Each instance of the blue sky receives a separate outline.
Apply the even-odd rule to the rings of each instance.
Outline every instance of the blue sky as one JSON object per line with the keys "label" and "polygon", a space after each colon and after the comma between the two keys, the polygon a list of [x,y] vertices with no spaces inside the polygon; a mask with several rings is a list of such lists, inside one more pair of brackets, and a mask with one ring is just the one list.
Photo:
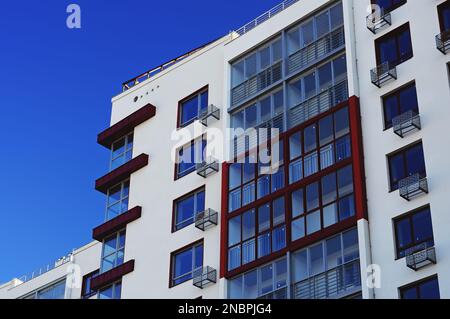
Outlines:
{"label": "blue sky", "polygon": [[[120,92],[122,82],[187,51],[236,29],[281,1],[279,0],[199,0],[191,1],[129,0],[125,1],[113,0],[50,0],[32,1],[0,1],[0,93],[1,121],[0,130],[3,142],[0,151],[0,193],[2,197],[0,208],[0,240],[3,252],[0,261],[0,283],[32,271],[89,242],[92,228],[101,223],[104,215],[104,196],[93,189],[94,181],[107,171],[108,151],[96,143],[96,135],[109,125],[111,97]],[[71,30],[66,27],[66,7],[73,2],[81,6],[82,30]]]}

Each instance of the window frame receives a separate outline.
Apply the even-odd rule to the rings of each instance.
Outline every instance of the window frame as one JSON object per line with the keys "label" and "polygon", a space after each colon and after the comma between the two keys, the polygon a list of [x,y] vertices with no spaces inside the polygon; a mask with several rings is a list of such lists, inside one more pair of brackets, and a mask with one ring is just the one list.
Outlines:
{"label": "window frame", "polygon": [[[127,179],[111,187],[107,190],[106,199],[105,217],[105,221],[108,221],[113,219],[128,211],[129,209],[129,201],[130,183],[130,179]],[[110,204],[111,190],[119,186],[120,184],[120,199],[111,203]],[[118,204],[120,204],[120,213],[119,213],[115,216],[111,218],[109,218],[109,209]],[[123,210],[123,206],[126,201],[126,208],[124,209]],[[128,191],[128,193],[125,193],[126,188]],[[125,186],[128,185],[128,187]]]}
{"label": "window frame", "polygon": [[[411,34],[410,24],[407,22],[388,33],[375,40],[375,49],[376,59],[377,65],[380,65],[384,62],[381,62],[381,46],[380,44],[393,38],[394,38],[396,47],[396,61],[390,62],[392,64],[389,66],[397,66],[413,58],[414,56],[414,52]],[[402,33],[408,31],[409,35],[409,39],[411,46],[411,52],[407,55],[403,57],[401,55],[400,43],[399,38]],[[389,61],[384,61],[387,62]]]}
{"label": "window frame", "polygon": [[417,101],[417,109],[410,109],[418,114],[420,114],[419,104],[417,90],[416,82],[414,81],[413,81],[383,96],[382,97],[383,119],[384,130],[387,130],[393,127],[392,122],[392,120],[389,124],[386,119],[387,119],[386,101],[387,99],[395,96],[397,101],[396,105],[396,109],[398,113],[398,115],[401,115],[400,108],[401,110],[400,96],[403,92],[414,87],[415,89],[415,97]]}
{"label": "window frame", "polygon": [[[46,298],[39,298],[41,293],[45,291],[51,290],[60,285],[64,282],[64,287],[66,288],[66,283],[67,279],[68,278],[64,277],[55,280],[52,282],[46,285],[40,287],[32,292],[18,298],[19,299],[31,299],[50,300],[54,300],[55,298],[50,299]],[[65,288],[64,290],[64,294],[62,299],[66,298],[65,297],[66,290]],[[32,298],[29,297],[34,297]]]}
{"label": "window frame", "polygon": [[[208,107],[209,103],[209,85],[206,85],[188,96],[182,99],[178,102],[177,128],[182,128],[186,127],[194,122],[199,119],[199,114],[200,116],[202,108],[201,101],[201,96],[205,93],[207,93],[207,103],[206,107]],[[193,118],[189,120],[184,123],[182,122],[183,112],[183,104],[195,98],[199,99],[198,100],[197,107],[197,115]]]}
{"label": "window frame", "polygon": [[[407,250],[418,246],[418,245],[432,241],[434,246],[434,233],[433,226],[431,230],[432,236],[428,238],[418,241],[415,240],[414,227],[414,221],[413,217],[417,214],[422,213],[428,211],[432,222],[431,210],[430,205],[425,206],[421,207],[400,216],[393,218],[393,222],[394,238],[395,246],[396,260],[401,259],[406,257],[406,254],[402,256],[401,253],[407,251]],[[400,248],[399,239],[397,232],[397,224],[405,220],[408,220],[410,229],[410,232],[412,240],[411,244],[409,244],[402,248]]]}
{"label": "window frame", "polygon": [[[206,210],[205,202],[206,203],[206,189],[205,185],[202,186],[174,200],[173,201],[172,227],[172,233],[182,230],[182,229],[187,227],[196,222],[195,221],[196,214],[200,213],[202,211],[195,212],[197,210],[198,204],[197,202],[198,200],[197,196],[201,193],[205,193],[204,198],[205,203],[202,203]],[[188,224],[186,224],[182,227],[178,228],[177,225],[177,220],[178,206],[179,202],[189,198],[194,197],[194,213],[193,217],[180,222],[180,224],[184,224],[185,223],[190,219],[193,221]]]}
{"label": "window frame", "polygon": [[[201,240],[196,241],[185,246],[175,251],[170,254],[170,258],[169,281],[169,289],[182,284],[190,280],[192,280],[193,276],[194,272],[199,269],[203,268],[204,262],[204,239],[199,239]],[[189,250],[192,250],[192,268],[196,267],[195,266],[195,261],[196,257],[195,252],[196,248],[202,246],[202,266],[191,270],[191,271],[184,274],[175,278],[174,276],[175,272],[176,262],[176,256]],[[183,281],[177,283],[174,281],[189,274],[193,275],[192,276]]]}
{"label": "window frame", "polygon": [[404,299],[403,297],[406,290],[409,290],[415,288],[418,298],[416,299],[421,299],[420,296],[420,291],[421,285],[435,280],[437,283],[438,292],[440,299],[440,288],[439,284],[438,275],[436,274],[419,280],[414,282],[398,288],[399,294],[399,299]]}
{"label": "window frame", "polygon": [[[98,294],[98,290],[92,290],[91,285],[91,283],[92,279],[99,275],[99,269],[97,269],[83,276],[82,280],[81,299],[88,299]],[[89,292],[84,291],[88,288],[89,288]]]}
{"label": "window frame", "polygon": [[[102,274],[116,268],[124,263],[125,257],[126,232],[126,229],[122,229],[107,237],[102,241],[102,250],[100,267],[99,274]],[[105,255],[105,243],[110,240],[113,239],[114,236],[116,241],[114,251],[110,253],[107,255]],[[114,265],[112,268],[105,271],[104,268],[103,263],[106,258],[110,257],[115,255],[114,260]],[[119,252],[123,252],[123,259],[121,263],[118,263],[118,256]],[[122,233],[124,237],[124,241],[123,246],[120,246],[120,238],[122,235]]]}
{"label": "window frame", "polygon": [[[437,6],[439,21],[440,30],[441,34],[443,32],[450,31],[450,26],[447,30],[445,27],[445,23],[443,15],[444,14],[444,10],[449,10],[450,12],[450,1],[446,1]],[[449,23],[450,25],[450,20]]]}
{"label": "window frame", "polygon": [[[97,299],[106,299],[108,298],[100,298],[100,295],[102,291],[105,291],[109,289],[112,289],[112,298],[108,299],[110,300],[117,300],[121,299],[122,281],[120,280],[98,290],[97,295]],[[120,294],[119,298],[117,298],[116,293],[117,284],[118,285],[120,285]]]}
{"label": "window frame", "polygon": [[[196,171],[197,158],[195,157],[199,154],[196,154],[197,150],[195,148],[197,143],[201,142],[202,151],[200,155],[202,161],[206,159],[206,155],[207,141],[206,134],[205,134],[192,140],[184,145],[177,148],[176,153],[176,160],[174,172],[174,180],[180,179]],[[183,154],[188,146],[189,148],[194,147],[194,157],[193,161],[194,161],[193,166],[181,172],[179,170],[181,161],[180,160],[180,151],[183,150]]]}
{"label": "window frame", "polygon": [[[112,171],[123,165],[132,159],[133,155],[134,139],[134,132],[130,132],[114,141],[111,145],[109,167],[110,165],[110,171]],[[119,155],[114,156],[114,144],[115,144],[122,141],[123,140],[124,141],[123,152],[119,153]],[[125,160],[119,165],[115,167],[113,165],[114,161],[115,161],[121,158]],[[129,153],[129,157],[128,159],[128,155]]]}

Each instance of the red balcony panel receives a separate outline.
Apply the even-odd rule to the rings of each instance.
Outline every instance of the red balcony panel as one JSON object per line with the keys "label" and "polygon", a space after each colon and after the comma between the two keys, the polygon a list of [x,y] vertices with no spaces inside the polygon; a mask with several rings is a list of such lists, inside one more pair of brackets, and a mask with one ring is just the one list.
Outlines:
{"label": "red balcony panel", "polygon": [[131,174],[146,166],[148,164],[149,156],[144,153],[136,157],[114,170],[100,178],[96,180],[95,185],[95,189],[101,192],[106,194],[108,189],[113,186],[130,177]]}
{"label": "red balcony panel", "polygon": [[140,218],[141,216],[142,208],[141,206],[137,206],[131,209],[93,229],[93,238],[98,241],[102,241],[103,239],[116,232],[126,227],[126,225]]}
{"label": "red balcony panel", "polygon": [[105,147],[110,148],[113,142],[123,136],[131,132],[135,127],[144,122],[155,116],[156,112],[156,107],[151,104],[148,104],[138,110],[99,134],[97,138],[97,142]]}
{"label": "red balcony panel", "polygon": [[135,260],[130,260],[125,263],[95,277],[91,281],[91,290],[97,290],[101,288],[111,284],[121,279],[125,275],[133,271],[134,270]]}

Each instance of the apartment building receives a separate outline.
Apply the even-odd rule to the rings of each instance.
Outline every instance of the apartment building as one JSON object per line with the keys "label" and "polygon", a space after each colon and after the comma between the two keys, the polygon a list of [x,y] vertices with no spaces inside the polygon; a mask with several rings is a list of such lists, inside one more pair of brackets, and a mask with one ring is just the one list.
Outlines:
{"label": "apartment building", "polygon": [[[81,249],[90,258],[77,258],[78,252],[71,254],[70,261],[28,281],[16,279],[0,287],[0,298],[140,298],[261,298],[268,299],[365,298],[450,298],[449,267],[450,238],[446,234],[450,219],[447,211],[450,170],[446,164],[449,140],[445,133],[450,111],[450,0],[290,0],[282,3],[236,31],[123,83],[121,93],[112,99],[111,126],[98,135],[98,142],[112,154],[107,173],[96,181],[96,190],[105,194],[105,222],[93,229],[93,243]],[[67,265],[77,265],[81,282],[68,284]],[[240,130],[239,134],[228,134],[230,128]]]}

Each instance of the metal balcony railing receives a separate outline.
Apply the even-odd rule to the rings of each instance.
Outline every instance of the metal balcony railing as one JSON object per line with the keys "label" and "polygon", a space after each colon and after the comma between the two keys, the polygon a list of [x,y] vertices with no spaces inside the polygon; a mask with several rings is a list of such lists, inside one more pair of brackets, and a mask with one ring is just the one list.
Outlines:
{"label": "metal balcony railing", "polygon": [[276,299],[277,300],[286,299],[288,298],[288,294],[287,287],[283,287],[267,294],[261,296],[256,299],[267,300],[272,300]]}
{"label": "metal balcony railing", "polygon": [[334,54],[335,52],[345,48],[345,40],[344,27],[342,26],[320,38],[316,41],[290,55],[287,60],[287,73],[290,74],[300,71],[310,66],[320,60],[324,58],[328,55]]}
{"label": "metal balcony railing", "polygon": [[220,120],[220,109],[214,105],[212,104],[210,104],[199,116],[199,120],[204,126],[208,126],[208,121],[209,119],[213,119]]}
{"label": "metal balcony railing", "polygon": [[332,108],[342,102],[346,101],[348,98],[348,87],[347,80],[345,79],[334,86],[303,102],[289,109],[289,128],[291,128],[306,121],[311,118]]}
{"label": "metal balcony railing", "polygon": [[340,298],[358,291],[361,289],[361,279],[359,259],[347,263],[320,274],[314,276],[302,281],[295,283],[292,291],[293,299],[315,299],[336,298]]}
{"label": "metal balcony railing", "polygon": [[282,61],[279,61],[247,80],[235,87],[231,91],[231,108],[235,107],[261,91],[282,79]]}
{"label": "metal balcony railing", "polygon": [[234,32],[241,36],[248,32],[257,26],[271,18],[275,15],[281,12],[293,4],[299,1],[300,0],[286,0],[271,9],[256,18],[250,22],[241,27],[235,31]]}
{"label": "metal balcony railing", "polygon": [[201,289],[211,284],[216,283],[217,273],[216,269],[213,268],[209,266],[205,266],[194,271],[193,276],[193,285]]}
{"label": "metal balcony railing", "polygon": [[436,45],[437,49],[443,53],[444,55],[450,52],[450,30],[447,30],[441,33],[436,36]]}
{"label": "metal balcony railing", "polygon": [[426,177],[421,177],[419,173],[417,173],[399,181],[399,192],[401,197],[408,201],[418,196],[423,194],[428,193],[428,186]]}
{"label": "metal balcony railing", "polygon": [[21,284],[31,280],[44,274],[73,260],[73,253],[64,256],[52,263],[40,268],[39,269],[28,274],[24,275],[17,279],[21,280]]}
{"label": "metal balcony railing", "polygon": [[384,13],[382,9],[380,12],[374,12],[366,17],[366,24],[368,29],[374,34],[376,34],[378,30],[379,30],[388,25],[392,25],[391,17],[391,13]]}
{"label": "metal balcony railing", "polygon": [[397,73],[396,66],[388,62],[384,62],[384,63],[371,70],[371,82],[379,88],[381,88],[383,85],[391,80],[396,80],[397,78]]}
{"label": "metal balcony railing", "polygon": [[209,208],[205,210],[205,211],[197,213],[196,217],[195,218],[195,227],[203,231],[208,228],[210,227],[218,224],[218,213],[212,209]]}
{"label": "metal balcony railing", "polygon": [[201,163],[197,163],[196,166],[196,173],[204,178],[208,177],[210,175],[219,171],[219,165],[218,161],[214,158],[213,157],[209,157]]}
{"label": "metal balcony railing", "polygon": [[434,246],[428,247],[427,243],[424,243],[412,248],[406,252],[406,266],[416,271],[430,264],[436,264],[436,255]]}
{"label": "metal balcony railing", "polygon": [[394,133],[403,138],[407,133],[417,130],[421,129],[420,115],[414,111],[410,110],[393,118],[392,121],[393,129]]}

